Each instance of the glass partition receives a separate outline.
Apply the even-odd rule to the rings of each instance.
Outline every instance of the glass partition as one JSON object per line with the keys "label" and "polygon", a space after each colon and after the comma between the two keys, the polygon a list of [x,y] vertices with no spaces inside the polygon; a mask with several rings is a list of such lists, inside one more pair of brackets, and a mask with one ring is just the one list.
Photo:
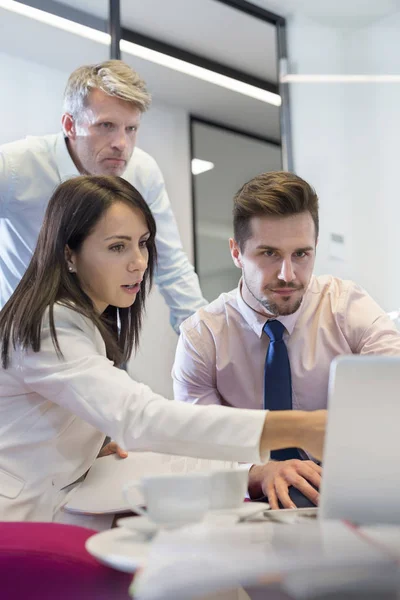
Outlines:
{"label": "glass partition", "polygon": [[192,124],[192,159],[194,231],[196,266],[204,296],[210,301],[216,298],[220,293],[229,291],[237,285],[241,272],[234,265],[230,256],[228,240],[233,236],[232,217],[232,200],[234,195],[243,184],[254,176],[266,171],[281,169],[281,149],[280,144],[193,119]]}

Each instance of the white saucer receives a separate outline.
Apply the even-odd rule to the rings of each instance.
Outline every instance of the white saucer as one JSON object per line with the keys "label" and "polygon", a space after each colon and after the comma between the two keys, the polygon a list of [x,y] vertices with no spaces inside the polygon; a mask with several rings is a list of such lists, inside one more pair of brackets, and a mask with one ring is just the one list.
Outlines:
{"label": "white saucer", "polygon": [[139,533],[134,533],[128,529],[119,527],[96,534],[87,539],[85,546],[87,551],[100,562],[117,570],[129,573],[134,573],[138,568],[142,567],[146,564],[150,545],[150,539],[147,539]]}
{"label": "white saucer", "polygon": [[206,514],[217,515],[222,514],[226,514],[233,515],[239,518],[248,518],[250,521],[250,518],[253,514],[261,516],[264,511],[269,511],[269,504],[264,502],[243,502],[239,507],[233,508],[217,509],[211,510]]}
{"label": "white saucer", "polygon": [[150,520],[145,516],[132,516],[118,519],[116,523],[118,527],[129,529],[131,531],[140,532],[144,534],[150,535],[154,534],[158,531],[159,527],[157,524]]}
{"label": "white saucer", "polygon": [[271,520],[281,522],[289,523],[293,523],[308,520],[312,520],[318,517],[318,513],[319,511],[318,507],[303,507],[305,508],[287,509],[280,509],[270,510],[266,513],[265,518]]}
{"label": "white saucer", "polygon": [[[263,512],[269,510],[269,504],[262,502],[247,502],[236,508],[222,509],[217,509],[208,511],[205,516],[203,522],[211,522],[215,524],[228,525],[233,524],[242,518],[250,519],[253,513],[255,517],[262,516]],[[130,517],[122,518],[117,521],[117,526],[147,535],[154,535],[161,527],[145,516],[136,516]],[[169,528],[173,528],[172,524]]]}

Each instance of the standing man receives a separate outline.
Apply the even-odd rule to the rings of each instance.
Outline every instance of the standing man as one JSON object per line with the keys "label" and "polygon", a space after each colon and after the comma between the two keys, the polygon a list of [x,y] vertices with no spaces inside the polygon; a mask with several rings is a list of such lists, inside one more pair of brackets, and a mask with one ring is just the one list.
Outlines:
{"label": "standing man", "polygon": [[151,99],[144,82],[127,64],[117,59],[98,64],[80,67],[71,74],[66,87],[62,120],[63,131],[58,134],[29,138],[0,146],[0,309],[6,302],[18,284],[29,263],[39,232],[47,204],[55,188],[61,181],[79,174],[111,175],[122,176],[138,189],[152,210],[157,226],[156,244],[158,253],[157,284],[169,307],[171,324],[178,333],[180,323],[207,302],[202,297],[197,276],[183,251],[177,227],[160,169],[152,157],[135,146],[142,113],[149,108]]}
{"label": "standing man", "polygon": [[[173,371],[175,399],[200,404],[218,404],[243,408],[290,409],[313,410],[326,408],[330,365],[335,356],[346,354],[385,354],[400,355],[400,334],[384,312],[367,293],[354,283],[329,276],[313,276],[313,272],[318,234],[318,197],[309,184],[294,174],[285,171],[261,174],[245,184],[234,198],[234,238],[229,241],[233,262],[243,272],[238,288],[223,294],[213,302],[200,310],[182,324]],[[272,460],[264,466],[252,466],[249,473],[249,494],[253,498],[267,495],[271,508],[294,508],[298,500],[318,504],[322,467],[299,450],[292,448],[271,456]]]}

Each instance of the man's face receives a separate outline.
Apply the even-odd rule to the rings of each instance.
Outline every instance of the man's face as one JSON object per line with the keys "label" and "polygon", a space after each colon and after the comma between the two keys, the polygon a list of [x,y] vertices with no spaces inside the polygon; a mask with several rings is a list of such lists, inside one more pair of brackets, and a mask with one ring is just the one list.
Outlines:
{"label": "man's face", "polygon": [[112,175],[121,176],[124,172],[134,150],[141,114],[140,110],[124,100],[110,96],[98,89],[93,89],[90,94],[85,110],[73,124],[69,138],[70,147],[73,158],[82,173],[97,175]]}
{"label": "man's face", "polygon": [[242,295],[244,301],[258,312],[276,316],[292,314],[299,308],[313,272],[316,242],[314,222],[309,211],[295,215],[286,217],[253,217],[250,222],[251,230],[251,237],[246,241],[242,252],[234,239],[229,240],[232,257],[236,266],[242,269],[243,278]]}

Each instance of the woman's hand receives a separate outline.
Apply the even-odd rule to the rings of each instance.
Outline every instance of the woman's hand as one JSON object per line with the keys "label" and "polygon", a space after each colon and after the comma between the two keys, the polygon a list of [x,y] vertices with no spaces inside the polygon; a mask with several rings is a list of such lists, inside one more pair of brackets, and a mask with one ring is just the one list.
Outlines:
{"label": "woman's hand", "polygon": [[128,453],[117,445],[116,442],[111,441],[103,447],[100,451],[98,455],[98,458],[106,456],[113,454],[117,454],[120,458],[127,458],[128,454]]}
{"label": "woman's hand", "polygon": [[311,455],[319,460],[322,460],[323,454],[325,435],[327,422],[328,412],[327,410],[316,410],[314,411],[306,412],[303,416],[303,427],[301,427],[299,432],[300,436],[297,446],[309,452]]}
{"label": "woman's hand", "polygon": [[265,456],[268,450],[274,450],[294,447],[301,448],[312,454],[312,456],[320,460],[322,459],[327,417],[327,411],[323,410],[309,411],[288,410],[286,411],[268,411],[266,417],[260,445],[261,456]]}

